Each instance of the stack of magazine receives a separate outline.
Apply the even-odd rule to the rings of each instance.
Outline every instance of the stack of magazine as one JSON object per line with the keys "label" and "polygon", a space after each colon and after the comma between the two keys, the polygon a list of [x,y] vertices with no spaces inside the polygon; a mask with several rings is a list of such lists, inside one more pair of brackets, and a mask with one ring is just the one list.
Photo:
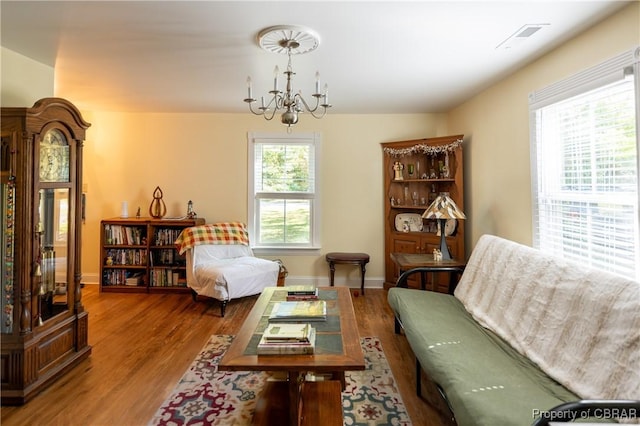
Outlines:
{"label": "stack of magazine", "polygon": [[257,351],[258,355],[282,355],[289,354],[293,355],[310,354],[314,353],[316,333],[315,329],[308,323],[297,324],[291,323],[274,323],[267,326],[258,344]]}

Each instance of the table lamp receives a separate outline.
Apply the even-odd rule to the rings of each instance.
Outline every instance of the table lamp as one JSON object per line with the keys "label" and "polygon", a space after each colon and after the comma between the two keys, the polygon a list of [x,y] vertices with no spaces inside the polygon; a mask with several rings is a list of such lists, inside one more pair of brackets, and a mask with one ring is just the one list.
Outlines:
{"label": "table lamp", "polygon": [[447,193],[441,193],[425,211],[422,215],[422,218],[431,219],[437,219],[439,223],[440,235],[440,252],[441,250],[443,260],[451,260],[452,258],[446,243],[445,232],[445,224],[448,219],[466,219],[466,217]]}

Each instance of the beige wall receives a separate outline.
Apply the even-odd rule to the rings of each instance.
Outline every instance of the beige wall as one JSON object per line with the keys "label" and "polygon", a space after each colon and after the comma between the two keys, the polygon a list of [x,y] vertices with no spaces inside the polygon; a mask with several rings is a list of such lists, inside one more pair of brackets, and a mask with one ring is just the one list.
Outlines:
{"label": "beige wall", "polygon": [[[84,151],[84,187],[87,194],[86,222],[83,226],[82,247],[82,270],[84,283],[97,283],[99,276],[99,238],[100,220],[120,215],[122,201],[128,201],[130,217],[140,207],[142,216],[147,215],[155,186],[161,186],[169,216],[180,216],[185,213],[188,200],[193,200],[195,211],[209,222],[225,220],[247,220],[247,132],[285,132],[285,127],[248,114],[130,114],[96,111],[83,111],[83,118],[92,124],[88,131]],[[302,132],[317,131],[322,132],[322,250],[312,255],[281,256],[289,271],[290,280],[307,279],[322,283],[329,281],[323,254],[329,251],[367,251],[372,257],[367,269],[367,286],[381,286],[384,274],[383,250],[382,161],[380,142],[446,135],[446,116],[441,114],[383,115],[329,115],[319,121],[305,116],[294,130]],[[54,70],[10,50],[2,48],[2,106],[29,106],[42,97],[53,96]],[[359,284],[359,269],[344,267],[336,275],[336,283]],[[57,92],[54,96],[65,97],[65,93]]]}
{"label": "beige wall", "polygon": [[[168,216],[181,216],[185,214],[188,200],[192,200],[197,214],[209,222],[227,220],[247,221],[247,131],[284,132],[286,127],[248,114],[130,114],[91,111],[83,115],[91,124],[85,145],[84,180],[87,192],[87,219],[83,231],[83,275],[86,282],[97,281],[99,262],[99,224],[101,219],[120,216],[121,201],[128,201],[130,217],[140,206],[142,216],[147,215],[155,186],[162,188]],[[312,255],[279,256],[288,268],[291,279],[309,278],[324,283],[329,279],[323,255],[329,251],[364,251],[372,256],[367,271],[367,285],[381,286],[384,273],[383,250],[382,154],[380,142],[438,135],[445,131],[445,116],[429,114],[401,115],[331,115],[319,120],[304,116],[294,130],[300,132],[319,131],[322,135],[321,169],[322,215],[322,250]],[[359,283],[359,269],[344,267],[337,273],[336,284],[348,276],[349,282]]]}
{"label": "beige wall", "polygon": [[[465,133],[465,173],[468,252],[483,233],[491,233],[525,243],[531,244],[531,214],[528,107],[527,98],[529,93],[640,44],[640,10],[637,2],[616,14],[446,114],[384,115],[329,115],[319,122],[305,116],[296,128],[299,132],[319,131],[323,134],[322,163],[322,250],[319,256],[282,256],[293,278],[315,277],[326,282],[327,270],[322,254],[336,250],[366,251],[373,257],[367,271],[368,285],[379,285],[383,279],[382,156],[379,142]],[[228,220],[247,220],[247,131],[284,131],[283,127],[246,114],[125,114],[87,110],[83,117],[93,125],[86,134],[84,179],[88,191],[87,220],[83,230],[83,274],[85,282],[97,282],[99,266],[99,223],[101,219],[120,215],[120,201],[128,201],[130,215],[135,215],[138,205],[146,215],[156,185],[162,188],[170,217],[185,214],[187,200],[193,200],[195,212],[209,221]],[[2,106],[30,106],[37,99],[51,95],[53,69],[2,48]],[[356,268],[341,268],[336,282],[342,281],[347,270],[350,283],[355,284],[360,280]],[[34,73],[24,80],[25,72]]]}
{"label": "beige wall", "polygon": [[0,46],[0,86],[1,90],[0,95],[0,104],[4,107],[20,107],[31,106],[38,100],[45,97],[49,97],[54,95],[54,71],[53,67],[48,66],[8,49]]}
{"label": "beige wall", "polygon": [[593,27],[536,61],[449,112],[449,131],[453,134],[463,132],[470,141],[465,147],[465,205],[468,221],[466,246],[468,251],[482,234],[488,233],[497,235],[529,245],[532,244],[532,229],[528,98],[528,94],[640,45],[640,3],[634,3],[599,24]]}

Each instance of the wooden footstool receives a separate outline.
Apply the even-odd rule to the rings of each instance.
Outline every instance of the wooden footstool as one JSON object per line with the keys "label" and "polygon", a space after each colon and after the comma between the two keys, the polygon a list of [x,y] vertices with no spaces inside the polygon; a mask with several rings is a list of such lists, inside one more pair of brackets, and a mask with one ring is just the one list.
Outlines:
{"label": "wooden footstool", "polygon": [[326,254],[326,260],[329,264],[330,272],[330,285],[334,287],[335,264],[353,264],[360,265],[361,271],[361,291],[364,296],[364,286],[366,269],[365,265],[369,262],[370,258],[368,254],[364,253],[331,252]]}

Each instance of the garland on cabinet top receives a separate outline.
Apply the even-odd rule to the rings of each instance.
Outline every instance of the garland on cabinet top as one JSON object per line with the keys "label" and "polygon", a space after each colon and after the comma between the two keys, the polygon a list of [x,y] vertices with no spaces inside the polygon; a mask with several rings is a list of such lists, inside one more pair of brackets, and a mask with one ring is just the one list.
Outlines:
{"label": "garland on cabinet top", "polygon": [[384,153],[390,156],[395,157],[410,155],[421,153],[429,155],[436,155],[441,153],[452,152],[462,145],[463,139],[459,139],[449,144],[434,146],[423,144],[417,144],[411,147],[403,148],[394,148],[384,147]]}

